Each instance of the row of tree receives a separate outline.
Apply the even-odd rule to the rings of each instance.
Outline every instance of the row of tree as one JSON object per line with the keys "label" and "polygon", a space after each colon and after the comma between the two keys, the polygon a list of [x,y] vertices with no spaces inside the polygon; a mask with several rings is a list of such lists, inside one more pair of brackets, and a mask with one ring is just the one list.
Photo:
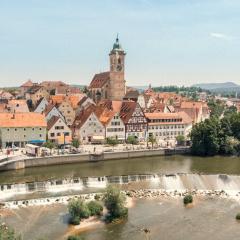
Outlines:
{"label": "row of tree", "polygon": [[178,86],[170,85],[171,86],[166,86],[154,87],[153,90],[159,92],[174,92],[178,93],[183,92],[202,92],[202,89],[198,87],[187,87],[183,86],[179,87]]}
{"label": "row of tree", "polygon": [[191,137],[192,144],[191,151],[192,149],[192,154],[196,155],[205,156],[211,156],[219,154],[224,155],[240,155],[240,113],[233,112],[229,111],[223,118],[220,118],[216,115],[211,116],[210,118],[200,123],[195,125],[192,130],[190,137]]}

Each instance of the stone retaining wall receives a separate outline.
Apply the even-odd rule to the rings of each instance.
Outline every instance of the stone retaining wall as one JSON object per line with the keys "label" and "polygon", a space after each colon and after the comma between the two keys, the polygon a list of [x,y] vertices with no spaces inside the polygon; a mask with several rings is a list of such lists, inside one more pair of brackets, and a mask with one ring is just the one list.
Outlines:
{"label": "stone retaining wall", "polygon": [[185,154],[189,152],[189,148],[178,148],[177,149],[173,149],[139,150],[130,151],[114,152],[107,152],[100,154],[85,154],[65,155],[57,156],[41,157],[29,158],[21,160],[8,162],[4,165],[0,167],[0,171],[9,170],[14,170],[33,167],[45,166],[54,165],[58,165],[74,163],[104,161],[110,160],[121,159],[138,158],[150,156],[159,156],[175,154]]}

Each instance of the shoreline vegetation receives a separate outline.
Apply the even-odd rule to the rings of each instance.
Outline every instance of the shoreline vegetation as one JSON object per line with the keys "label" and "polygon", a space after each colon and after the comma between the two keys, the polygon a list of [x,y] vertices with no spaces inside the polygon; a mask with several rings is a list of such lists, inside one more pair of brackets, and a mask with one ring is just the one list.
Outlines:
{"label": "shoreline vegetation", "polygon": [[217,155],[228,156],[240,156],[240,114],[230,108],[226,110],[217,111],[208,119],[193,126],[192,130],[190,134],[190,138],[192,143],[191,150],[191,154],[197,156],[213,156]]}

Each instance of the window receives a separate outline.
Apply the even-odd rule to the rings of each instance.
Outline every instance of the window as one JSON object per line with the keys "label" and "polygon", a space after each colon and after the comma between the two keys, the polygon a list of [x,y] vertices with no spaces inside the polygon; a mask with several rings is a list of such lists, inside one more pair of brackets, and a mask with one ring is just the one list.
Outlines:
{"label": "window", "polygon": [[50,136],[53,137],[55,136],[55,133],[51,133]]}
{"label": "window", "polygon": [[17,131],[16,127],[15,130],[16,131]]}
{"label": "window", "polygon": [[40,132],[42,129],[43,128],[39,128]]}
{"label": "window", "polygon": [[36,129],[32,128],[33,131]]}
{"label": "window", "polygon": [[24,131],[26,131],[26,128],[24,128]]}
{"label": "window", "polygon": [[42,137],[42,134],[40,134],[39,137]]}
{"label": "window", "polygon": [[61,133],[57,133],[57,136],[61,136]]}

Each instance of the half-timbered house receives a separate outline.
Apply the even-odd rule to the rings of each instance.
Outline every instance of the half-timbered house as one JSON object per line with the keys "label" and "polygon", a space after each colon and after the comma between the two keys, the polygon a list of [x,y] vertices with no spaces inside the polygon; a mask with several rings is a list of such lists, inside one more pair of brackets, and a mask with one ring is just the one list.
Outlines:
{"label": "half-timbered house", "polygon": [[146,139],[147,135],[147,120],[142,109],[139,104],[139,103],[132,101],[123,101],[122,104],[120,112],[120,116],[123,121],[125,125],[125,139],[126,139],[130,136],[134,136],[140,141],[142,141]]}

